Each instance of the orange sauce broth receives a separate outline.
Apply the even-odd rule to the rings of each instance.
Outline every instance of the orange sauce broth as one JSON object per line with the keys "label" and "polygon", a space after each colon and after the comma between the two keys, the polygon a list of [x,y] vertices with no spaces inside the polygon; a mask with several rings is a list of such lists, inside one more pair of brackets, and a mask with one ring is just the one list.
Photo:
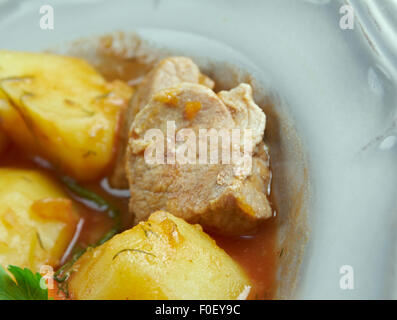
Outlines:
{"label": "orange sauce broth", "polygon": [[279,253],[276,248],[277,230],[277,223],[276,218],[271,218],[260,226],[259,230],[255,234],[247,236],[239,236],[233,237],[210,234],[215,240],[219,247],[223,248],[245,271],[250,278],[253,286],[247,299],[259,300],[273,299],[276,288],[276,276],[277,264]]}

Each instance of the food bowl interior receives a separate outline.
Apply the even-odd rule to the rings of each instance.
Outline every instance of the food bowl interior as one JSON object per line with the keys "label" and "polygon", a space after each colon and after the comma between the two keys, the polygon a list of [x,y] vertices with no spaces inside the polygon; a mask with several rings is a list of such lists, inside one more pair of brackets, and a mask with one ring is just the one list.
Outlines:
{"label": "food bowl interior", "polygon": [[[180,54],[192,57],[206,73],[215,79],[220,89],[232,87],[241,81],[253,84],[256,101],[267,114],[266,142],[269,144],[273,174],[273,192],[280,224],[279,243],[280,254],[278,298],[365,298],[396,298],[395,266],[396,252],[396,191],[397,187],[396,146],[396,71],[390,54],[383,54],[372,40],[373,33],[365,33],[367,24],[356,21],[353,30],[344,30],[339,27],[341,1],[296,1],[292,0],[272,1],[121,1],[4,1],[0,2],[0,34],[3,48],[14,50],[71,52],[73,41],[88,38],[80,43],[87,58],[95,56],[95,45],[100,35],[123,31],[114,36],[117,41],[112,44],[127,56],[136,54],[136,35],[149,47],[159,51],[159,55]],[[39,9],[44,3],[54,7],[54,30],[42,30],[39,26],[40,15]],[[340,285],[341,267],[349,265],[355,271],[354,290],[344,290]]]}

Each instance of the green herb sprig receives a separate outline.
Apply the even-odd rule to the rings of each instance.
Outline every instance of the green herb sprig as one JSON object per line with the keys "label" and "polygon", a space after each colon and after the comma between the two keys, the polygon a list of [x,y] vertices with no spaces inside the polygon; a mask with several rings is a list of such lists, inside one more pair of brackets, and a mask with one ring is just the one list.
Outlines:
{"label": "green herb sprig", "polygon": [[0,266],[0,300],[49,300],[48,295],[48,288],[42,289],[41,284],[42,276],[38,273],[33,273],[30,269],[26,268],[23,269],[17,266],[10,265],[6,268],[12,275],[14,278],[13,280],[9,273]]}

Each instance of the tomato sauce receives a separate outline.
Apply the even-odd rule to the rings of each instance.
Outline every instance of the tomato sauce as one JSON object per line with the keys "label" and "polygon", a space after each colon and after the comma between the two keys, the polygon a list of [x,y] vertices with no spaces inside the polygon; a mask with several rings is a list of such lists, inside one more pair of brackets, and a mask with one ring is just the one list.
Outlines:
{"label": "tomato sauce", "polygon": [[211,237],[215,239],[219,247],[223,248],[245,271],[250,278],[253,286],[247,299],[261,300],[273,298],[276,287],[276,277],[277,263],[280,253],[276,250],[277,228],[277,223],[276,218],[271,218],[265,222],[254,235],[237,237],[223,236],[211,234]]}

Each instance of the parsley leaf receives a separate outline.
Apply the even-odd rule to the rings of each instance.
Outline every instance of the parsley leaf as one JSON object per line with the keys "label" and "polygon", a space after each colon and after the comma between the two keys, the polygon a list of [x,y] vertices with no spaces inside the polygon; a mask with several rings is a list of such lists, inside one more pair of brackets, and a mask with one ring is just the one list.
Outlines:
{"label": "parsley leaf", "polygon": [[15,282],[11,277],[0,265],[0,300],[48,300],[48,289],[42,289],[40,285],[40,281],[42,278],[39,273],[34,273],[29,269],[25,268],[23,269],[17,266],[9,265],[7,269],[14,276]]}

